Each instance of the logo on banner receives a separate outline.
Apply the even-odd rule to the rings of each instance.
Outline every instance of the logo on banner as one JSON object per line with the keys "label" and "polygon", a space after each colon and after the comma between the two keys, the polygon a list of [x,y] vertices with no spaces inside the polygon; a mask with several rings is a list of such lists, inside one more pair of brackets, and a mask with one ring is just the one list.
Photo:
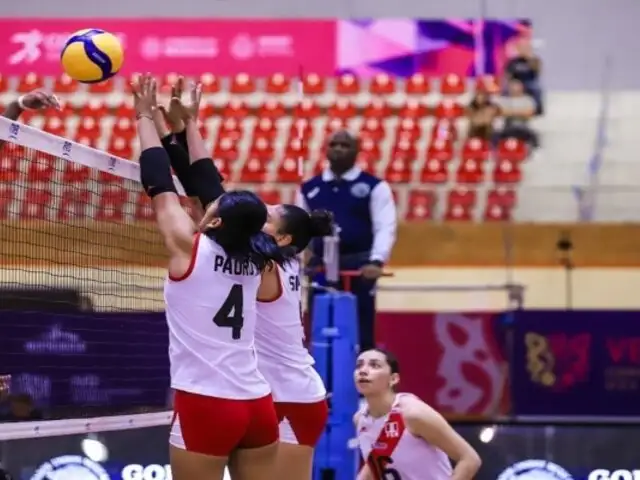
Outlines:
{"label": "logo on banner", "polygon": [[497,480],[573,480],[572,475],[562,467],[557,464],[543,460],[532,459],[516,463],[502,472],[499,476]]}
{"label": "logo on banner", "polygon": [[30,480],[61,480],[65,479],[84,480],[111,480],[106,470],[97,463],[90,460],[84,457],[72,455],[68,455],[54,458],[42,464],[36,471]]}
{"label": "logo on banner", "polygon": [[8,64],[15,65],[24,63],[31,64],[37,61],[42,56],[41,47],[44,40],[43,34],[38,30],[35,29],[28,32],[19,32],[12,35],[10,39],[11,43],[17,45],[18,50],[8,58]]}
{"label": "logo on banner", "polygon": [[17,140],[20,132],[20,125],[17,123],[12,123],[9,128],[9,139],[12,140]]}
{"label": "logo on banner", "polygon": [[564,391],[570,389],[576,385],[588,380],[590,365],[590,354],[592,339],[591,334],[585,333],[570,335],[563,333],[544,335],[533,332],[527,332],[525,338],[527,370],[532,382],[557,391]]}
{"label": "logo on banner", "polygon": [[68,141],[65,141],[62,146],[62,158],[71,158],[71,155],[73,147],[72,143]]}

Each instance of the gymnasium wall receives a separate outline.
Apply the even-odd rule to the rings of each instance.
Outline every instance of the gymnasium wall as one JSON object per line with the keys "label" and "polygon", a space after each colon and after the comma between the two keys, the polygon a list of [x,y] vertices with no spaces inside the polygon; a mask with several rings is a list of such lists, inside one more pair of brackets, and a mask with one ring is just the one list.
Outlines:
{"label": "gymnasium wall", "polygon": [[[507,296],[505,291],[488,292],[477,288],[463,293],[435,292],[404,293],[383,291],[386,285],[398,286],[407,285],[470,286],[503,284],[508,281],[525,286],[525,308],[565,308],[570,302],[574,308],[638,309],[640,304],[637,288],[640,283],[640,225],[521,224],[515,225],[452,223],[440,225],[425,223],[405,223],[400,226],[399,237],[389,269],[395,276],[381,282],[380,305],[383,310],[439,311],[454,310],[495,310],[507,307]],[[81,224],[30,223],[24,222],[5,222],[0,229],[0,278],[5,287],[45,286],[75,288],[85,293],[97,310],[163,310],[162,287],[165,261],[164,248],[152,224],[129,225],[93,222]],[[572,274],[569,299],[566,272],[561,266],[556,243],[562,235],[570,237],[574,245],[572,257],[576,267]],[[513,266],[506,269],[505,262]]]}

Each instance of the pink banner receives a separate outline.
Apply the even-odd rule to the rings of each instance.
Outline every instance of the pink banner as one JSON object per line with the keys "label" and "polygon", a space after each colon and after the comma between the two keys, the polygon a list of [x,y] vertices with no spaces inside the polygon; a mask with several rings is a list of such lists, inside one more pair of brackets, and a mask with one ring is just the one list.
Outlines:
{"label": "pink banner", "polygon": [[71,33],[84,28],[99,28],[118,35],[125,45],[124,73],[143,72],[162,74],[177,72],[187,75],[194,75],[209,72],[219,75],[233,75],[241,72],[259,76],[280,72],[296,76],[302,71],[332,76],[336,66],[336,22],[329,20],[277,21],[263,20],[127,20],[102,19],[88,20],[13,20],[0,20],[0,58],[2,75],[13,75],[33,72],[48,75],[57,75],[61,73],[59,57],[62,46]]}

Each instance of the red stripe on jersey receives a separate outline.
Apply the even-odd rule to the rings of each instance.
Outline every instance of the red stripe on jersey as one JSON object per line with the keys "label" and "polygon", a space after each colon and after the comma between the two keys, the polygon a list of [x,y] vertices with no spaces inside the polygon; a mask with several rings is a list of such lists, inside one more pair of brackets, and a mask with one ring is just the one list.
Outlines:
{"label": "red stripe on jersey", "polygon": [[370,453],[367,459],[367,463],[375,480],[385,480],[388,466],[393,463],[391,458],[405,430],[405,425],[403,417],[401,413],[396,411],[391,411],[387,420],[382,427],[381,431],[376,441],[373,445]]}

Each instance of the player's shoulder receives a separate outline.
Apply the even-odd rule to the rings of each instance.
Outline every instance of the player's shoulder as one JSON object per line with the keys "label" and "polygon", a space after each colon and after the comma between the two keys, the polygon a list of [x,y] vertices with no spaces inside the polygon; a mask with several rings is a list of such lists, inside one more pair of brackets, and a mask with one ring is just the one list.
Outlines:
{"label": "player's shoulder", "polygon": [[400,396],[398,400],[397,407],[405,421],[409,424],[422,420],[429,416],[434,412],[433,408],[419,398],[415,395],[408,393],[397,394]]}

